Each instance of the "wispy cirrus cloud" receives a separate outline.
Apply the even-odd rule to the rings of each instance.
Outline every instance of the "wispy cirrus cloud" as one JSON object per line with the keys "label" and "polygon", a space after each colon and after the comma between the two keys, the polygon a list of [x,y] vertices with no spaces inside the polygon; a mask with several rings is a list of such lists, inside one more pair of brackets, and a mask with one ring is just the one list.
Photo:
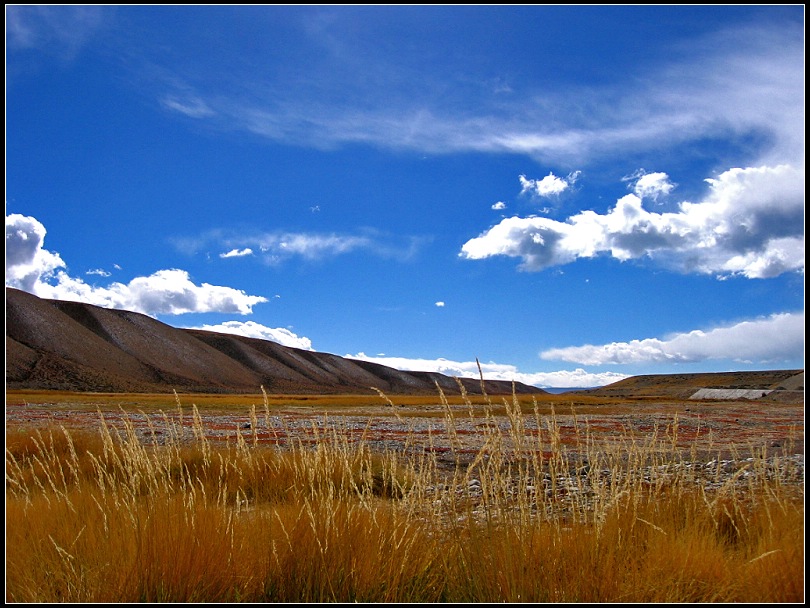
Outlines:
{"label": "wispy cirrus cloud", "polygon": [[12,5],[6,7],[6,37],[7,49],[16,50],[35,49],[53,54],[67,60],[73,59],[80,50],[104,24],[104,8],[99,6],[70,6]]}
{"label": "wispy cirrus cloud", "polygon": [[44,240],[47,232],[43,224],[35,218],[18,214],[6,215],[6,286],[17,288],[47,299],[79,301],[104,307],[129,310],[150,315],[214,312],[249,315],[255,305],[268,301],[266,297],[250,295],[241,290],[205,283],[195,284],[186,271],[178,269],[164,269],[147,276],[135,277],[127,283],[113,282],[106,286],[91,285],[66,273],[67,266],[59,255],[44,248]]}
{"label": "wispy cirrus cloud", "polygon": [[[803,28],[763,23],[736,27],[695,38],[672,54],[670,60],[628,79],[587,87],[568,85],[551,92],[527,88],[506,95],[487,86],[474,89],[457,86],[458,95],[448,99],[446,83],[439,75],[420,73],[418,94],[413,89],[414,68],[400,58],[362,52],[340,29],[340,19],[334,18],[305,40],[316,45],[319,53],[306,46],[301,53],[309,58],[306,72],[285,69],[234,85],[239,74],[185,77],[178,73],[173,82],[195,82],[183,87],[183,96],[173,90],[160,98],[173,100],[175,111],[216,120],[222,128],[245,131],[274,141],[325,148],[361,143],[379,147],[441,153],[466,151],[519,153],[556,166],[580,163],[602,157],[708,139],[736,139],[747,134],[761,142],[746,161],[774,164],[797,161],[803,157],[804,75]],[[561,186],[548,180],[541,188]]]}
{"label": "wispy cirrus cloud", "polygon": [[[525,154],[555,166],[703,140],[752,138],[758,141],[744,164],[798,163],[804,152],[804,24],[762,22],[730,25],[725,30],[699,35],[670,50],[666,60],[644,64],[636,74],[585,87],[566,79],[550,88],[521,81],[520,86],[492,85],[502,77],[469,73],[453,76],[459,66],[432,61],[419,53],[390,55],[373,40],[358,36],[353,15],[315,8],[302,11],[297,19],[285,15],[283,31],[290,35],[289,49],[279,49],[270,35],[266,44],[256,39],[248,52],[229,42],[228,33],[238,34],[244,24],[223,12],[221,46],[215,56],[205,52],[206,62],[195,60],[194,48],[184,58],[165,51],[172,46],[150,31],[153,47],[128,48],[129,36],[107,36],[103,42],[105,55],[122,57],[141,88],[150,91],[161,107],[187,117],[210,121],[221,129],[246,132],[277,142],[326,148],[358,143],[384,148],[439,153],[479,151]],[[7,7],[7,46],[12,50],[38,48],[73,55],[107,24],[121,24],[105,14],[132,16],[128,9],[93,6],[17,6]],[[410,30],[394,19],[385,23],[399,44],[417,45]],[[269,10],[251,14],[258,23],[277,21],[278,15]]]}
{"label": "wispy cirrus cloud", "polygon": [[160,100],[161,104],[168,109],[183,114],[192,118],[205,118],[214,116],[217,113],[203,100],[194,96],[182,98],[176,95],[168,95]]}
{"label": "wispy cirrus cloud", "polygon": [[187,254],[192,255],[212,246],[229,249],[224,253],[217,254],[222,258],[254,256],[267,264],[276,264],[295,257],[310,261],[324,260],[357,252],[364,252],[384,258],[403,260],[408,259],[417,254],[428,237],[400,236],[381,233],[375,230],[363,230],[354,234],[331,232],[287,232],[283,231],[244,233],[237,234],[230,230],[216,229],[194,237],[177,237],[171,240],[177,248]]}
{"label": "wispy cirrus cloud", "polygon": [[300,256],[307,259],[317,259],[345,254],[360,249],[372,249],[375,244],[373,240],[364,236],[334,234],[300,233],[282,233],[280,234],[264,234],[258,241],[259,248],[262,253],[277,257]]}
{"label": "wispy cirrus cloud", "polygon": [[748,363],[767,364],[803,358],[805,321],[803,312],[773,314],[769,317],[742,321],[732,325],[705,330],[695,330],[662,339],[652,338],[599,345],[588,345],[549,349],[540,354],[541,358],[593,366],[611,364],[669,363],[688,363],[722,359]]}
{"label": "wispy cirrus cloud", "polygon": [[543,217],[509,217],[463,245],[459,256],[473,261],[495,256],[515,257],[521,260],[520,269],[537,271],[600,255],[608,255],[620,261],[646,258],[657,264],[688,273],[715,274],[723,276],[738,275],[750,278],[771,278],[787,272],[804,270],[804,170],[788,165],[731,169],[707,181],[709,189],[701,202],[682,201],[677,212],[655,213],[645,209],[639,194],[657,194],[670,185],[664,173],[637,185],[648,177],[644,174],[636,181],[635,194],[624,195],[604,216],[589,210],[572,215],[564,223]]}

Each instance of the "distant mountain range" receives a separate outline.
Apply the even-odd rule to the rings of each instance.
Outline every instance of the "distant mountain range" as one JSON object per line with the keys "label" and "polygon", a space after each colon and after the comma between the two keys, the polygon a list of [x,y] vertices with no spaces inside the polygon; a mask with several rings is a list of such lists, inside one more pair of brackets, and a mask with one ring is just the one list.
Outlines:
{"label": "distant mountain range", "polygon": [[[207,331],[175,328],[146,315],[123,310],[109,309],[83,303],[44,299],[20,290],[6,287],[6,388],[95,392],[148,392],[257,393],[262,385],[268,392],[298,394],[373,393],[375,388],[389,394],[437,394],[437,383],[446,394],[458,394],[460,390],[455,378],[438,373],[402,371],[375,363],[350,359],[331,354],[287,347],[271,341]],[[512,382],[487,380],[483,385],[488,394],[512,394]],[[481,394],[480,379],[460,379],[468,394]],[[545,393],[537,387],[515,383],[516,393]]]}
{"label": "distant mountain range", "polygon": [[[14,288],[6,288],[6,388],[93,392],[258,393],[262,385],[268,392],[296,394],[374,393],[376,388],[389,395],[416,394],[437,394],[437,384],[447,395],[460,393],[456,378],[433,372],[402,371],[379,364],[290,347],[266,340],[200,330],[175,328],[146,315],[124,310],[108,309],[84,303],[44,299]],[[723,397],[723,390],[735,395],[756,390],[762,391],[755,398],[767,401],[804,402],[803,370],[676,374],[636,376],[602,387],[586,389],[543,389],[517,382],[513,390],[520,394],[561,393],[613,397],[690,399],[696,394]],[[512,394],[513,384],[509,381],[485,380],[484,389],[490,395]],[[459,378],[467,394],[481,394],[480,379]]]}

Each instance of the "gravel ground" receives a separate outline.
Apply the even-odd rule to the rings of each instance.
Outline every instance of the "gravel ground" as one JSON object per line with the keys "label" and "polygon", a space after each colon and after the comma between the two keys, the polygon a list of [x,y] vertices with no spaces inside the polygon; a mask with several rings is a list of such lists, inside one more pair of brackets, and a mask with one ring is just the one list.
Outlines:
{"label": "gravel ground", "polygon": [[[325,440],[368,445],[372,451],[431,456],[438,467],[437,485],[428,488],[436,511],[450,514],[458,500],[470,501],[472,517],[484,516],[487,491],[512,494],[516,503],[532,505],[532,510],[578,513],[620,478],[631,474],[638,483],[656,485],[675,477],[710,490],[736,488],[743,492],[760,477],[777,476],[786,486],[804,496],[804,405],[776,405],[742,401],[716,403],[635,403],[624,408],[589,408],[588,414],[558,413],[553,416],[522,415],[519,420],[522,432],[515,432],[507,415],[487,418],[480,408],[450,407],[453,417],[449,427],[446,406],[391,407],[387,406],[356,408],[335,414],[304,407],[272,408],[268,413],[222,410],[200,412],[206,438],[214,444],[234,444],[240,435],[247,445],[286,447],[293,443],[309,447]],[[55,424],[70,429],[98,429],[100,410],[108,427],[122,432],[129,423],[143,442],[164,443],[178,428],[183,441],[195,442],[191,408],[184,408],[182,423],[177,410],[144,412],[134,408],[93,407],[67,408],[62,404],[6,403],[6,428],[36,429]],[[498,439],[498,453],[513,463],[523,458],[550,457],[552,436],[566,456],[566,468],[521,476],[504,478],[498,488],[467,465],[476,460],[487,465],[486,442]],[[625,468],[615,462],[625,462],[630,452],[646,454],[646,461]]]}
{"label": "gravel ground", "polygon": [[[606,452],[631,445],[670,452],[673,448],[694,454],[701,461],[742,459],[755,456],[804,455],[804,404],[776,405],[743,400],[725,402],[632,403],[622,407],[589,407],[586,413],[568,412],[559,407],[554,416],[525,414],[520,418],[521,431],[516,434],[508,417],[504,415],[487,418],[482,407],[450,406],[454,418],[448,427],[447,406],[372,406],[334,412],[318,411],[304,406],[269,409],[269,416],[259,407],[254,421],[246,408],[203,410],[201,415],[206,435],[213,442],[235,441],[238,433],[249,443],[286,445],[291,441],[310,443],[336,436],[351,443],[363,441],[376,451],[432,452],[449,466],[474,459],[494,432],[502,438],[502,449],[513,452],[515,436],[531,451],[549,451],[552,434],[549,429],[554,428],[561,444],[568,454]],[[47,403],[33,404],[6,402],[6,428],[41,426],[54,423],[69,428],[99,428],[99,409],[110,428],[123,428],[127,419],[145,440],[151,440],[152,432],[159,443],[166,437],[164,414],[173,426],[180,422],[177,410],[144,412],[139,409],[86,404],[81,408]],[[194,438],[191,407],[183,407],[183,434],[190,442]]]}

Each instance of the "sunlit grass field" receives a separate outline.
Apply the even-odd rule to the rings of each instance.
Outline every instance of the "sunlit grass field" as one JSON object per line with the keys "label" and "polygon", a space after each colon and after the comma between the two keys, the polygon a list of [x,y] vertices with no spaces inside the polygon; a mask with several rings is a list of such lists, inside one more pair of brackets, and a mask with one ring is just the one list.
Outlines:
{"label": "sunlit grass field", "polygon": [[[98,403],[104,395],[47,395],[56,408],[97,407],[97,422],[89,429],[56,422],[34,428],[6,427],[6,602],[804,602],[804,482],[788,444],[779,451],[756,447],[730,461],[699,462],[697,449],[678,440],[678,420],[644,435],[618,433],[608,448],[596,442],[586,416],[576,422],[573,437],[563,438],[555,404],[529,396],[446,396],[440,391],[433,397],[339,396],[258,396],[209,396],[139,396],[130,403],[114,395],[120,409],[149,422],[146,435],[125,415],[123,428],[110,425]],[[393,417],[406,416],[410,406],[428,406],[443,430],[444,453],[421,448],[411,436],[382,446],[328,425],[315,429],[316,441],[258,442],[259,430],[286,423],[279,406],[345,412],[384,405]],[[231,410],[243,404],[251,427],[220,442],[210,439],[204,414],[226,406]],[[473,417],[481,444],[473,454],[463,453],[460,422]],[[615,407],[595,402],[579,409]]]}

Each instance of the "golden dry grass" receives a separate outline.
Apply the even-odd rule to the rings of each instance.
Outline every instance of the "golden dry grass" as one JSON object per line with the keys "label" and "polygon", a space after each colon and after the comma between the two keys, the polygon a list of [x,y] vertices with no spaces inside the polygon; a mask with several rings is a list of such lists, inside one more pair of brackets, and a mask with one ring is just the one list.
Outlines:
{"label": "golden dry grass", "polygon": [[[593,442],[587,420],[576,420],[576,447],[565,443],[554,408],[522,402],[517,396],[479,405],[464,395],[458,408],[439,390],[438,409],[455,468],[439,467],[435,451],[373,450],[366,441],[350,441],[337,424],[316,429],[317,442],[294,441],[283,447],[258,443],[255,431],[223,444],[210,441],[198,405],[160,404],[148,417],[152,436],[139,435],[131,421],[121,429],[111,427],[100,410],[97,429],[90,432],[58,426],[8,432],[6,454],[6,602],[570,602],[798,602],[804,599],[804,487],[789,454],[741,454],[730,471],[692,466],[695,453],[677,447],[677,421],[648,434],[619,436],[607,450]],[[484,443],[472,459],[460,459],[458,425],[463,416],[477,416]],[[272,409],[271,398],[262,394],[262,406],[248,405],[253,430]],[[193,425],[191,435],[182,426],[183,417]],[[174,418],[161,411],[175,407]],[[525,433],[531,421],[538,432]]]}

